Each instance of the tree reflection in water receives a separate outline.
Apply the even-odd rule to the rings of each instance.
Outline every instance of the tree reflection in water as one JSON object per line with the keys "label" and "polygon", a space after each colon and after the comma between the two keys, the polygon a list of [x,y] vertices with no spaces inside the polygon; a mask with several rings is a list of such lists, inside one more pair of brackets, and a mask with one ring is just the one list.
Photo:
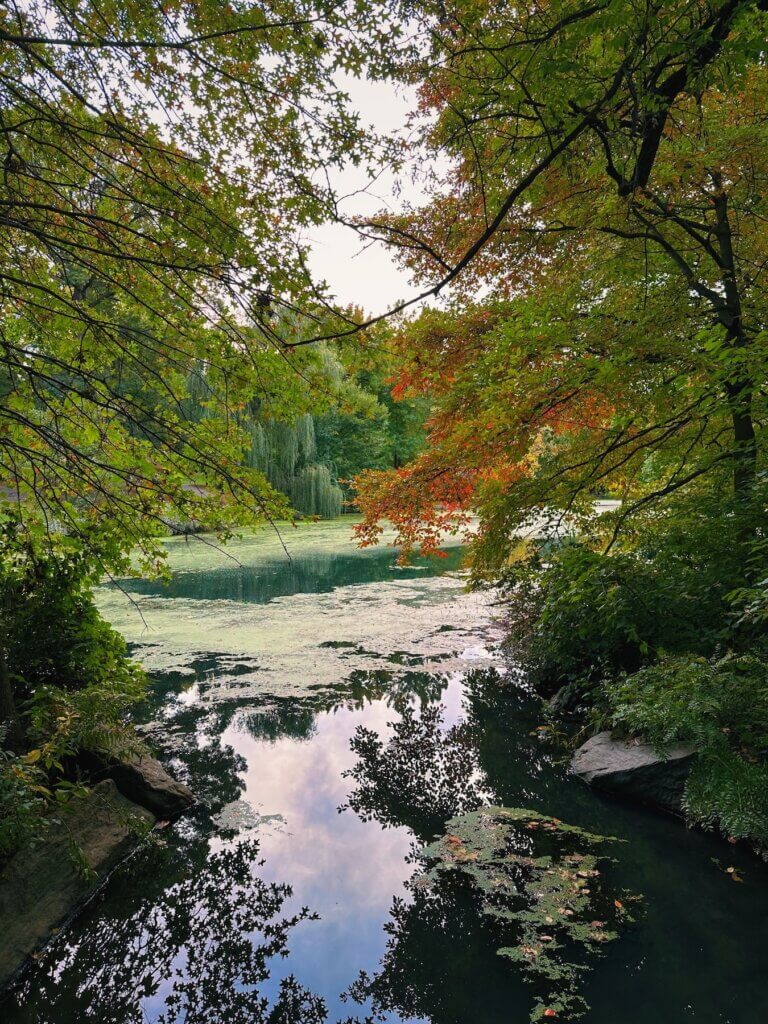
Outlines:
{"label": "tree reflection in water", "polygon": [[[457,877],[430,888],[419,886],[418,873],[407,883],[408,899],[395,898],[385,930],[390,936],[379,970],[372,976],[363,972],[345,995],[350,1001],[367,1007],[370,1020],[386,1020],[388,1013],[435,1023],[476,1020],[510,1020],[510,990],[516,980],[495,955],[497,946],[477,911],[470,888]],[[399,704],[400,720],[389,723],[393,734],[385,741],[373,730],[359,726],[350,743],[359,760],[347,774],[356,784],[345,805],[365,820],[375,820],[387,827],[408,826],[418,841],[413,851],[443,832],[447,819],[483,804],[487,784],[477,754],[477,738],[471,717],[447,729],[444,725],[444,708],[439,704],[405,704]],[[520,1005],[526,1005],[520,984]],[[471,673],[479,679],[488,673]]]}
{"label": "tree reflection in water", "polygon": [[[447,819],[498,797],[504,771],[514,753],[528,761],[539,743],[526,735],[515,751],[496,714],[505,700],[504,679],[490,669],[465,675],[464,721],[447,729],[440,704],[450,678],[444,673],[408,671],[358,671],[336,689],[308,693],[303,699],[274,697],[240,699],[215,705],[179,703],[163,721],[170,728],[168,753],[205,802],[168,834],[168,847],[150,848],[110,882],[107,913],[97,901],[83,914],[75,943],[64,933],[14,995],[13,1020],[21,1024],[60,1024],[84,1021],[109,1024],[318,1024],[328,1018],[323,1001],[291,977],[279,984],[269,973],[275,959],[286,955],[291,929],[312,916],[309,912],[286,913],[289,888],[260,881],[257,843],[245,841],[210,852],[215,813],[242,795],[244,760],[221,736],[233,724],[259,741],[306,740],[314,735],[317,714],[340,708],[354,711],[384,700],[392,710],[392,734],[382,739],[374,730],[359,728],[352,741],[358,762],[349,774],[353,785],[348,806],[364,818],[389,826],[407,826],[419,847],[443,832]],[[388,1013],[435,1023],[510,1020],[510,1007],[526,1007],[531,999],[518,978],[495,955],[498,942],[479,915],[471,892],[457,881],[421,891],[413,878],[406,899],[396,899],[388,923],[389,945],[375,977],[362,976],[349,993],[364,1002],[350,1022]],[[135,877],[142,878],[141,901],[136,900]],[[349,963],[349,979],[361,964]]]}
{"label": "tree reflection in water", "polygon": [[419,714],[413,705],[403,707],[400,720],[390,723],[393,736],[385,743],[374,730],[359,725],[351,740],[351,747],[358,758],[356,765],[344,774],[357,784],[345,806],[353,810],[365,821],[374,819],[386,826],[407,826],[420,840],[426,840],[440,833],[445,822],[454,815],[478,806],[481,801],[481,779],[475,749],[468,726],[464,722],[443,731],[444,708],[438,704],[424,706]]}
{"label": "tree reflection in water", "polygon": [[[491,668],[469,672],[465,678],[464,720],[446,729],[442,705],[402,706],[400,720],[389,723],[392,735],[384,741],[376,731],[359,726],[350,742],[358,763],[346,774],[356,783],[346,806],[365,820],[375,820],[387,827],[407,826],[417,838],[412,859],[419,862],[419,848],[444,832],[447,820],[497,799],[495,780],[504,774],[498,768],[516,754],[529,764],[534,753],[541,757],[539,744],[526,733],[518,739],[519,749],[511,750],[504,726],[511,694],[504,677]],[[467,880],[455,873],[425,887],[420,867],[406,885],[407,898],[395,898],[385,930],[389,935],[386,952],[375,975],[363,972],[345,995],[348,1000],[366,1007],[367,1020],[391,1020],[391,1014],[443,1024],[482,1020],[486,1023],[528,1019],[532,994],[519,972],[497,956],[498,946],[515,941],[515,928],[488,921],[480,911],[477,894]],[[489,735],[488,720],[492,719],[496,727]],[[518,717],[525,704],[514,708]]]}
{"label": "tree reflection in water", "polygon": [[349,1001],[367,1006],[370,1014],[365,1021],[391,1020],[393,1013],[404,1019],[426,1020],[433,1024],[451,1024],[481,1021],[485,1024],[498,1024],[527,1020],[532,996],[520,977],[495,954],[500,941],[505,939],[498,928],[491,928],[478,912],[476,895],[460,876],[446,877],[437,886],[421,887],[417,875],[408,883],[409,899],[394,899],[390,920],[384,927],[390,937],[378,971],[372,976],[362,972],[346,994]]}
{"label": "tree reflection in water", "polygon": [[[316,918],[306,907],[294,914],[286,914],[284,906],[292,891],[288,885],[266,883],[255,874],[260,865],[257,841],[247,839],[207,856],[203,863],[190,862],[185,877],[163,891],[150,893],[136,911],[126,916],[95,917],[77,945],[55,944],[49,955],[50,967],[43,978],[37,973],[34,983],[50,990],[49,1004],[53,1007],[58,979],[63,975],[81,979],[69,1008],[70,1020],[94,1021],[100,1024],[243,1024],[320,1024],[328,1018],[323,1001],[299,985],[292,976],[282,981],[272,1003],[259,989],[270,979],[270,960],[288,955],[288,935],[298,923]],[[38,1010],[29,1024],[53,1024],[53,1019]],[[16,997],[24,1004],[23,985]]]}

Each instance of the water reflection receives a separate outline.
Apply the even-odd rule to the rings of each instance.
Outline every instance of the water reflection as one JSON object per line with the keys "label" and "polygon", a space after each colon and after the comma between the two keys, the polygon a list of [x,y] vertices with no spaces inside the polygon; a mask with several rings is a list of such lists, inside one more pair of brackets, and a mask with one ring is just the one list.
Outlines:
{"label": "water reflection", "polygon": [[368,1007],[374,1020],[417,1020],[440,1024],[479,1022],[486,1024],[523,1024],[528,1018],[531,996],[521,980],[496,954],[499,936],[478,916],[476,897],[466,883],[457,877],[444,880],[439,887],[427,889],[409,884],[407,898],[395,898],[386,928],[389,938],[379,969],[375,973],[362,972],[346,993],[348,1001]]}
{"label": "water reflection", "polygon": [[[429,577],[458,569],[462,562],[462,548],[455,546],[446,549],[443,558],[419,558],[406,567],[397,565],[395,552],[386,548],[377,548],[364,551],[324,550],[300,550],[288,556],[283,550],[267,556],[249,557],[249,549],[236,549],[231,559],[222,553],[221,564],[176,572],[168,583],[139,579],[127,579],[120,582],[121,589],[130,594],[199,600],[219,600],[265,604],[275,599],[301,593],[327,593],[341,586]],[[201,541],[192,537],[184,543],[192,548]]]}
{"label": "water reflection", "polygon": [[482,791],[477,753],[472,741],[471,726],[466,721],[443,730],[444,708],[437,704],[423,706],[420,712],[412,705],[403,706],[399,720],[388,724],[393,733],[385,743],[376,731],[360,724],[351,739],[351,748],[357,759],[356,765],[344,773],[356,783],[346,806],[365,821],[375,820],[386,826],[406,826],[419,840],[426,841],[440,833],[449,817],[479,806]]}
{"label": "water reflection", "polygon": [[293,740],[304,741],[310,740],[315,732],[318,709],[301,705],[295,700],[277,701],[271,706],[254,711],[249,710],[239,716],[238,727],[248,732],[253,739],[275,742],[282,736],[290,736]]}
{"label": "water reflection", "polygon": [[[271,962],[287,955],[289,935],[297,925],[314,917],[307,908],[286,914],[285,904],[292,892],[287,885],[263,882],[256,873],[260,864],[258,842],[245,840],[212,852],[198,846],[172,885],[148,893],[134,910],[128,897],[122,912],[103,917],[93,914],[84,940],[57,947],[57,961],[34,977],[35,1002],[17,1018],[33,1024],[40,1022],[93,1020],[105,1024],[151,1021],[161,1024],[278,1024],[320,1024],[327,1016],[323,1002],[291,977],[281,978],[274,1001],[264,998],[262,987],[271,976]],[[142,854],[141,873],[148,878],[155,872],[167,880],[168,852],[156,847]],[[65,1016],[46,1008],[56,1004],[58,978],[81,979],[69,989]],[[16,999],[21,1005],[32,993],[32,978],[17,992]]]}
{"label": "water reflection", "polygon": [[[413,854],[453,813],[482,801],[534,806],[597,831],[624,835],[616,884],[647,893],[648,912],[640,927],[616,944],[589,983],[590,1024],[612,1024],[620,1004],[623,1024],[642,1024],[674,1014],[710,1024],[746,1024],[768,1010],[764,979],[768,954],[748,938],[760,932],[768,906],[760,867],[730,849],[727,855],[748,881],[738,887],[709,858],[722,847],[658,816],[598,799],[568,778],[556,751],[538,739],[536,705],[510,676],[482,668],[463,675],[356,675],[330,692],[209,706],[201,699],[177,700],[190,692],[188,680],[158,687],[161,732],[176,769],[208,802],[167,835],[167,843],[115,875],[102,895],[47,954],[2,1010],[8,1024],[60,1024],[180,1021],[301,1024],[318,1021],[428,1021],[432,1024],[492,1024],[527,1019],[533,996],[514,969],[495,954],[499,942],[461,879],[447,879],[428,891],[415,884]],[[260,851],[242,842],[228,859],[233,834],[257,838]],[[747,1004],[757,1009],[754,1017],[741,1014]]]}

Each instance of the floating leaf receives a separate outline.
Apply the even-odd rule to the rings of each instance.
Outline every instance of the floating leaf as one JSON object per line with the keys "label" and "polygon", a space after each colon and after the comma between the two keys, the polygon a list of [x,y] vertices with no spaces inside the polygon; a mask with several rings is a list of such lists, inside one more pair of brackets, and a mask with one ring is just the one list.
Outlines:
{"label": "floating leaf", "polygon": [[577,991],[591,955],[600,953],[603,945],[619,937],[610,920],[632,921],[622,901],[604,892],[601,868],[610,863],[610,858],[595,853],[597,847],[614,841],[526,809],[490,807],[455,817],[448,822],[448,834],[422,851],[428,866],[419,883],[436,885],[450,872],[458,872],[470,879],[479,896],[481,913],[500,929],[504,943],[497,951],[548,991],[546,1000],[535,1005],[531,1020],[555,1016],[567,1021],[582,1017],[588,1007]]}

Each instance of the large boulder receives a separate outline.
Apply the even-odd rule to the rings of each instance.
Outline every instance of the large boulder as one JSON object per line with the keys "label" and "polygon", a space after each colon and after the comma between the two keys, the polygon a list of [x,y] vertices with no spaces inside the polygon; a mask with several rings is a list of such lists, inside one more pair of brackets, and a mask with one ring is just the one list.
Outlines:
{"label": "large boulder", "polygon": [[147,754],[109,763],[104,767],[104,774],[113,781],[122,795],[137,804],[153,813],[158,819],[173,819],[195,803],[195,796],[187,786],[173,778],[165,769],[159,761]]}
{"label": "large boulder", "polygon": [[78,768],[92,779],[112,779],[122,795],[153,813],[159,819],[172,821],[196,802],[195,796],[189,787],[173,778],[158,760],[147,753],[135,736],[128,735],[123,743],[112,749],[109,754],[95,751],[81,751],[78,755]]}
{"label": "large boulder", "polygon": [[590,785],[614,794],[652,804],[676,813],[681,811],[683,792],[695,753],[689,746],[675,745],[662,757],[649,745],[633,738],[614,738],[610,732],[605,731],[595,735],[576,751],[572,765],[573,772]]}
{"label": "large boulder", "polygon": [[123,797],[112,780],[104,780],[93,787],[87,797],[73,800],[57,811],[55,820],[49,821],[42,838],[34,845],[24,848],[7,863],[0,874],[0,988],[8,982],[30,954],[50,937],[52,929],[66,921],[93,890],[95,885],[133,848],[140,833],[154,822],[152,814]]}

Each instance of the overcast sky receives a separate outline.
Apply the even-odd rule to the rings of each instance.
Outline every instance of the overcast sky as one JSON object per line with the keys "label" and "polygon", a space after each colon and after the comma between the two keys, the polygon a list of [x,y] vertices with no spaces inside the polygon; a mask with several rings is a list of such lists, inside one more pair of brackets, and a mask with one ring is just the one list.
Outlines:
{"label": "overcast sky", "polygon": [[[325,279],[340,302],[357,304],[370,314],[382,313],[399,300],[414,294],[415,288],[410,284],[408,274],[398,267],[385,247],[379,244],[363,248],[361,239],[353,230],[342,226],[330,224],[311,233],[312,255],[311,264],[316,277]],[[396,91],[391,83],[364,81],[349,78],[343,84],[364,120],[381,133],[402,129],[408,113],[417,105],[414,95]],[[344,215],[372,213],[385,206],[397,207],[398,199],[394,191],[395,180],[392,174],[385,174],[370,187],[370,194],[352,196],[342,207]],[[344,194],[365,188],[369,183],[361,169],[350,168],[333,181]],[[404,183],[401,195],[414,203],[421,195],[411,183]]]}

